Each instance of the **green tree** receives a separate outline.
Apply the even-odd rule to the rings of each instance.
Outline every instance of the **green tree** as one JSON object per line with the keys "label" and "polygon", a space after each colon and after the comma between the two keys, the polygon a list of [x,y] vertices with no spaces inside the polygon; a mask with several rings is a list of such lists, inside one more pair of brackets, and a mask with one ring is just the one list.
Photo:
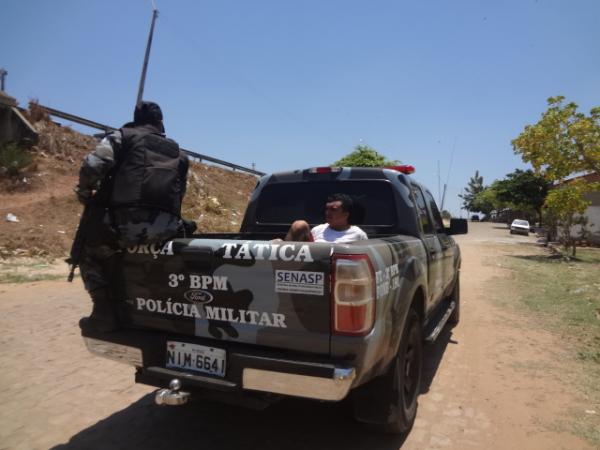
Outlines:
{"label": "green tree", "polygon": [[586,171],[594,171],[600,173],[600,107],[593,108],[588,116],[582,113],[577,112],[578,105],[572,102],[564,105],[565,96],[557,96],[548,99],[549,107],[540,120],[534,125],[527,125],[524,130],[512,143],[515,153],[520,154],[524,161],[531,163],[537,173],[541,174],[550,181],[562,180],[574,173]]}
{"label": "green tree", "polygon": [[354,151],[332,164],[332,166],[339,167],[377,167],[392,166],[400,164],[398,160],[389,160],[374,149],[366,145],[357,145],[354,150]]}
{"label": "green tree", "polygon": [[466,188],[464,188],[464,193],[458,195],[463,201],[463,208],[469,211],[478,211],[476,203],[476,196],[484,190],[483,181],[483,177],[479,175],[478,169],[476,170],[475,175],[471,177]]}
{"label": "green tree", "polygon": [[548,191],[549,183],[544,177],[537,175],[531,170],[524,171],[517,168],[514,172],[507,174],[505,178],[494,183],[494,188],[497,200],[506,204],[510,204],[512,208],[524,211],[531,211],[537,213],[540,223],[542,219],[542,208]]}
{"label": "green tree", "polygon": [[600,107],[593,108],[588,116],[577,111],[578,105],[572,102],[565,104],[563,96],[548,98],[548,110],[542,114],[542,118],[534,125],[527,125],[524,130],[512,143],[515,153],[520,154],[523,160],[532,164],[536,173],[541,175],[549,181],[559,185],[550,191],[544,204],[551,216],[557,219],[562,229],[562,239],[566,249],[570,247],[575,255],[574,241],[570,238],[571,226],[576,222],[576,215],[584,212],[589,203],[583,197],[586,192],[599,189],[598,184],[588,184],[578,181],[565,183],[565,179],[577,173],[591,171],[600,173]]}
{"label": "green tree", "polygon": [[497,193],[495,187],[495,181],[492,185],[485,188],[480,192],[476,194],[473,200],[472,204],[473,210],[481,212],[487,216],[485,217],[489,217],[490,213],[495,210],[500,208],[501,203],[497,197]]}

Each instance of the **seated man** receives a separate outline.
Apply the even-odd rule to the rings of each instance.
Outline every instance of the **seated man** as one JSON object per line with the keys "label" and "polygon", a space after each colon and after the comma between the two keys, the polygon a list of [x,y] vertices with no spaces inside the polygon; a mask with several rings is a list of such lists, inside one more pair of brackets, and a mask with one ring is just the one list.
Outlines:
{"label": "seated man", "polygon": [[293,223],[285,238],[286,241],[330,242],[345,243],[368,239],[366,233],[358,227],[349,224],[349,219],[354,206],[353,200],[347,195],[338,193],[330,195],[325,206],[325,215],[326,223],[318,225],[311,230],[309,224],[303,220],[298,220]]}

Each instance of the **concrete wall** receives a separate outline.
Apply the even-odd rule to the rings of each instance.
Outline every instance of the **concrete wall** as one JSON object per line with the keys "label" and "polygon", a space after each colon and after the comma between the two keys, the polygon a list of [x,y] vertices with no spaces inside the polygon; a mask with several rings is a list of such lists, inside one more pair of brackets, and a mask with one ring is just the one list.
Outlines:
{"label": "concrete wall", "polygon": [[16,142],[26,147],[34,145],[38,142],[38,136],[35,130],[32,126],[16,107],[0,104],[0,145],[10,142]]}
{"label": "concrete wall", "polygon": [[[587,209],[584,215],[588,219],[588,223],[586,227],[590,234],[587,240],[600,244],[600,191],[587,193],[585,196],[586,199],[591,201],[592,203]],[[571,235],[574,237],[579,237],[581,232],[581,226],[577,225],[571,228]]]}

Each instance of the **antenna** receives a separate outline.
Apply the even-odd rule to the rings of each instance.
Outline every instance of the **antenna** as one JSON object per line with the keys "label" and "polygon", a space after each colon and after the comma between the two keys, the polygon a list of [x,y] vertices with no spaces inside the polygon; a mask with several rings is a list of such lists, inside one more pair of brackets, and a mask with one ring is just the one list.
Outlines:
{"label": "antenna", "polygon": [[438,158],[437,163],[437,169],[438,187],[438,203],[442,204],[441,203],[441,190],[440,185],[441,187],[440,172],[440,161]]}
{"label": "antenna", "polygon": [[144,88],[147,69],[150,52],[152,41],[154,28],[156,19],[158,15],[158,11],[155,4],[153,0],[152,3],[153,8],[153,12],[150,30],[147,43],[143,65],[136,104],[137,106],[142,100]]}
{"label": "antenna", "polygon": [[446,182],[444,185],[442,198],[441,205],[441,210],[443,211],[447,187],[449,180],[450,175],[453,162],[453,159],[456,147],[457,137],[455,136],[453,144],[448,172]]}

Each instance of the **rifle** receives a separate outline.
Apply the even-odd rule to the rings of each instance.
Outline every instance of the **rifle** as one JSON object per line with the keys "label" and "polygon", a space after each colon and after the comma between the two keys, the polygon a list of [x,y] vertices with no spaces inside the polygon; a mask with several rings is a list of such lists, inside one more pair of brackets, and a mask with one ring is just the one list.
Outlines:
{"label": "rifle", "polygon": [[86,239],[86,235],[88,235],[89,230],[92,205],[86,202],[71,248],[69,258],[65,260],[70,266],[70,270],[67,279],[68,282],[72,282],[74,277],[75,270],[79,265],[84,248]]}

